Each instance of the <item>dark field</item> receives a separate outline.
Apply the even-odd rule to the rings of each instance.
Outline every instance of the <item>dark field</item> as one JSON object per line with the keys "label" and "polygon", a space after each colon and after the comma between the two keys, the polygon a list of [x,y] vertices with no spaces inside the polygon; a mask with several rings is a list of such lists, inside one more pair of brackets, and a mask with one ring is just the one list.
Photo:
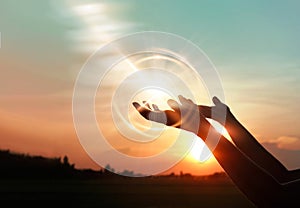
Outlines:
{"label": "dark field", "polygon": [[178,175],[172,174],[163,176],[145,177],[138,178],[121,176],[105,169],[97,170],[82,170],[74,168],[74,165],[68,163],[68,157],[60,158],[49,158],[12,153],[7,150],[0,151],[0,208],[7,207],[87,207],[156,208],[165,208],[169,207],[180,208],[205,207],[254,207],[235,186],[225,173],[217,173],[207,176],[196,177],[189,174],[182,174]]}
{"label": "dark field", "polygon": [[5,204],[5,207],[15,207],[16,204],[20,207],[34,206],[43,207],[61,207],[61,205],[67,205],[67,207],[137,207],[141,208],[170,207],[178,207],[182,208],[197,207],[254,207],[240,192],[232,183],[229,179],[205,179],[201,177],[190,177],[188,178],[168,177],[136,178],[118,177],[113,178],[107,178],[92,180],[82,179],[14,179],[0,180],[0,200],[2,205]]}

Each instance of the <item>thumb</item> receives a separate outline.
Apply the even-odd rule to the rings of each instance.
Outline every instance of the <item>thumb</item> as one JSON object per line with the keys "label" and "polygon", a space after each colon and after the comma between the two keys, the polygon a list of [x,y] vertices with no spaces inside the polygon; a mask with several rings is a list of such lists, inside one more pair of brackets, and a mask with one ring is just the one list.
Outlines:
{"label": "thumb", "polygon": [[212,99],[213,103],[217,106],[218,105],[223,104],[215,95]]}

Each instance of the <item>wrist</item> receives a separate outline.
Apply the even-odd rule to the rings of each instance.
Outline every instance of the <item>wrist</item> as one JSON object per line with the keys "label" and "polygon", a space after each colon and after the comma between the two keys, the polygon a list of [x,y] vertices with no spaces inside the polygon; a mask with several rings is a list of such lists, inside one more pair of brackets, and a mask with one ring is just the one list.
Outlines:
{"label": "wrist", "polygon": [[229,107],[226,115],[225,124],[225,126],[224,124],[225,128],[227,128],[231,126],[235,123],[236,123],[237,120],[233,114],[230,110]]}
{"label": "wrist", "polygon": [[217,131],[214,127],[211,127],[209,131],[208,131],[206,136],[205,139],[202,138],[205,143],[209,149],[213,152],[216,147],[217,147],[219,142],[222,137],[223,137],[221,133]]}
{"label": "wrist", "polygon": [[198,136],[205,142],[208,136],[212,133],[217,132],[215,128],[205,119],[204,121],[203,119],[200,123],[198,131],[196,134]]}

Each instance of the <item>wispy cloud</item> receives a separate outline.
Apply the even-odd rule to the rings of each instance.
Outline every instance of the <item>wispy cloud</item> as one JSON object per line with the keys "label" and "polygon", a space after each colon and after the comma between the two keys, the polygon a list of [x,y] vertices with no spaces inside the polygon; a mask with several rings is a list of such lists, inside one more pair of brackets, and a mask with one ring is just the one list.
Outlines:
{"label": "wispy cloud", "polygon": [[296,137],[288,136],[283,136],[279,137],[277,139],[268,141],[268,143],[272,143],[277,145],[276,146],[280,149],[293,150],[300,150],[300,138]]}
{"label": "wispy cloud", "polygon": [[[273,155],[287,168],[291,170],[300,168],[299,167],[300,161],[300,153],[299,138],[298,141],[293,141],[294,139],[288,139],[283,142],[284,138],[280,137],[282,139],[279,139],[276,144],[276,142],[266,142],[262,143],[265,148]],[[291,146],[295,146],[293,147],[291,149]],[[290,144],[288,141],[290,140]],[[281,142],[279,141],[282,140]]]}
{"label": "wispy cloud", "polygon": [[134,24],[128,21],[118,18],[116,14],[118,12],[122,13],[128,8],[123,6],[122,7],[122,11],[120,11],[120,5],[104,1],[100,2],[90,1],[81,2],[73,0],[64,1],[59,5],[63,7],[62,16],[68,19],[72,19],[76,21],[77,26],[70,29],[67,35],[77,43],[73,47],[80,52],[90,53],[95,51],[101,46],[123,35],[129,31],[134,27]]}

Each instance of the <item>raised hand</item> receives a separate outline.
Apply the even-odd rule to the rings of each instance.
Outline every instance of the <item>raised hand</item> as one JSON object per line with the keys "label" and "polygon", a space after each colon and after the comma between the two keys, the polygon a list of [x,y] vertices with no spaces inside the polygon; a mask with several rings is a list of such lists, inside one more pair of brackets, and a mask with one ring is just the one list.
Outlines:
{"label": "raised hand", "polygon": [[215,105],[216,106],[209,106],[199,105],[199,111],[204,117],[213,119],[223,125],[225,125],[226,119],[226,117],[230,115],[230,111],[229,107],[220,101],[217,97],[213,97],[213,99],[212,100]]}

